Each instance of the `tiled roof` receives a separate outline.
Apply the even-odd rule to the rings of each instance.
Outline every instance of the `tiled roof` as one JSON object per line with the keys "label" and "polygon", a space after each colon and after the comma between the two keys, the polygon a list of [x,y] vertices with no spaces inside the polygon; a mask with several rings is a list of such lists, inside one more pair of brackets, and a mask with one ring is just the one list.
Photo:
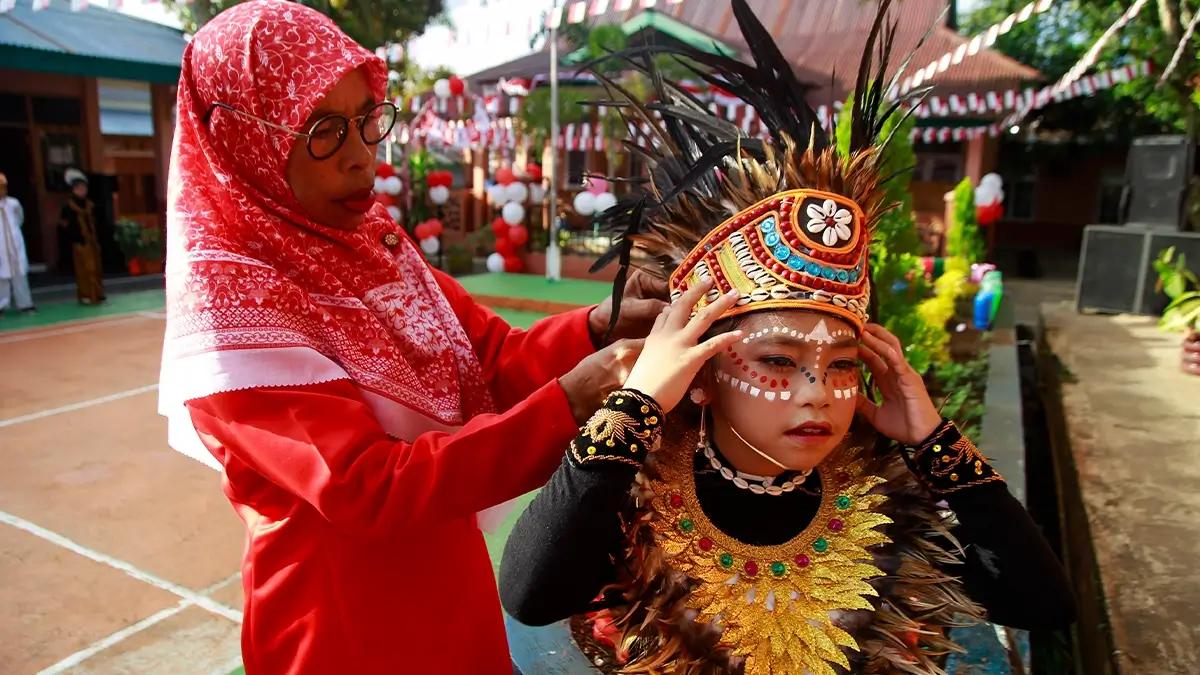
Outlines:
{"label": "tiled roof", "polygon": [[67,3],[53,3],[46,9],[34,13],[29,2],[19,2],[13,9],[0,15],[0,67],[79,75],[161,82],[174,82],[178,80],[181,58],[186,43],[182,31],[91,5],[79,12],[71,12]]}

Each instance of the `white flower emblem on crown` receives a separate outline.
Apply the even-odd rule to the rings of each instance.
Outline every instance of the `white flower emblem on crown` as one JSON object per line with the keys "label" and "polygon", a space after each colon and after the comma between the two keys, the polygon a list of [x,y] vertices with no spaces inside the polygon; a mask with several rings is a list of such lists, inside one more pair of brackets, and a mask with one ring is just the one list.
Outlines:
{"label": "white flower emblem on crown", "polygon": [[853,219],[851,212],[847,209],[838,207],[837,203],[830,199],[826,199],[822,204],[810,204],[807,208],[807,213],[809,220],[806,226],[809,232],[815,235],[820,234],[823,242],[826,246],[833,247],[851,238],[852,234],[849,226]]}

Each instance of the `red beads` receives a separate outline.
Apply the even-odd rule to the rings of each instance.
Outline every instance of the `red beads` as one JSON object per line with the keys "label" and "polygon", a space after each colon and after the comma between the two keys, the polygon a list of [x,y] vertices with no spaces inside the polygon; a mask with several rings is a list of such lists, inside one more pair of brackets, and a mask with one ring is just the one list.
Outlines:
{"label": "red beads", "polygon": [[782,387],[784,388],[788,388],[789,386],[789,380],[785,379],[782,382]]}
{"label": "red beads", "polygon": [[677,494],[671,494],[669,501],[670,505],[674,508],[681,508],[683,505],[683,500],[681,496]]}
{"label": "red beads", "polygon": [[766,384],[767,383],[769,378],[763,375],[760,379],[760,383],[762,384]]}
{"label": "red beads", "polygon": [[811,564],[811,560],[807,555],[803,554],[798,554],[793,561],[797,567],[804,568]]}
{"label": "red beads", "polygon": [[[775,380],[771,380],[769,385],[773,388],[777,388],[779,383]],[[764,378],[764,383],[766,380],[766,378]]]}
{"label": "red beads", "polygon": [[701,550],[706,552],[711,551],[714,545],[712,540],[708,537],[703,537],[698,540],[698,545]]}
{"label": "red beads", "polygon": [[844,530],[845,525],[844,521],[838,518],[834,518],[829,521],[828,526],[831,531],[836,533],[841,532]]}
{"label": "red beads", "polygon": [[752,577],[757,575],[759,571],[758,564],[754,561],[747,561],[745,564],[743,569],[747,576],[751,576]]}

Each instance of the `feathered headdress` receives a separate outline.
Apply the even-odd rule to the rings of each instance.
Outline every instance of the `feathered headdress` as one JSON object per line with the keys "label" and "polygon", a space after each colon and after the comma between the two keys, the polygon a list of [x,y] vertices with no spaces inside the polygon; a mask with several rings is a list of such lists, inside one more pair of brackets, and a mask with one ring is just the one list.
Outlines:
{"label": "feathered headdress", "polygon": [[[743,0],[732,0],[733,11],[754,61],[754,65],[689,47],[643,47],[613,54],[650,79],[655,101],[644,105],[618,83],[597,72],[610,97],[593,104],[618,108],[632,132],[624,147],[647,163],[650,173],[637,193],[622,200],[600,218],[617,234],[613,245],[591,268],[596,271],[617,259],[621,266],[614,284],[613,326],[630,265],[669,281],[673,298],[702,279],[715,280],[705,303],[734,288],[742,297],[726,317],[760,309],[805,308],[836,314],[861,329],[870,314],[869,244],[874,223],[893,205],[886,203],[881,173],[884,123],[912,96],[886,103],[884,95],[895,87],[903,67],[885,83],[895,28],[884,21],[892,0],[882,0],[863,49],[852,105],[843,114],[851,115],[849,146],[839,153],[804,98],[809,88],[798,80],[775,42]],[[736,125],[715,115],[684,88],[662,77],[652,58],[660,54],[673,55],[700,78],[731,93],[754,107],[769,136],[765,139],[750,138]]]}

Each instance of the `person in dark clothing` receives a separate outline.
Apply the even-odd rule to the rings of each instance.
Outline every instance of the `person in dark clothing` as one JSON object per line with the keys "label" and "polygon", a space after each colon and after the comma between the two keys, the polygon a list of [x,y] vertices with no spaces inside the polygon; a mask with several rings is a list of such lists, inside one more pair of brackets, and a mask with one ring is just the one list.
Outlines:
{"label": "person in dark clothing", "polygon": [[76,169],[69,169],[66,173],[66,180],[72,191],[72,195],[61,211],[59,226],[60,237],[64,236],[69,243],[77,290],[77,298],[81,304],[98,304],[106,299],[103,287],[101,252],[96,226],[94,204],[88,197],[88,181],[86,175]]}
{"label": "person in dark clothing", "polygon": [[569,618],[577,645],[601,671],[627,673],[941,673],[941,658],[959,648],[949,637],[949,628],[979,619],[1029,629],[1065,626],[1074,619],[1074,605],[1063,570],[1030,518],[976,446],[939,413],[896,336],[869,319],[873,303],[868,265],[872,227],[890,207],[884,189],[887,115],[875,113],[890,85],[872,65],[888,1],[864,49],[848,145],[831,145],[790,69],[743,0],[734,0],[734,10],[757,66],[684,48],[673,49],[713,70],[703,76],[753,104],[771,137],[766,142],[746,137],[654,72],[653,59],[633,58],[658,85],[654,109],[620,100],[634,127],[652,130],[638,141],[641,155],[652,160],[651,187],[605,217],[621,231],[621,259],[668,281],[674,302],[655,327],[627,381],[581,429],[555,474],[522,515],[507,543],[500,572],[501,601],[514,619],[541,626]]}

